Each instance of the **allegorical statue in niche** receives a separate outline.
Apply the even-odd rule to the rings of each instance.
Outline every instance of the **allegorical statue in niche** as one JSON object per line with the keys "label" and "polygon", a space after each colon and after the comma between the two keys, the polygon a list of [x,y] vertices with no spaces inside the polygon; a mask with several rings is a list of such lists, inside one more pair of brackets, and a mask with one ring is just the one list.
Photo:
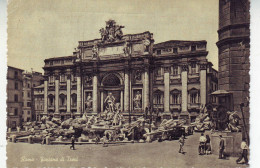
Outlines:
{"label": "allegorical statue in niche", "polygon": [[97,58],[98,56],[98,48],[97,44],[94,44],[93,48],[92,49],[92,58]]}
{"label": "allegorical statue in niche", "polygon": [[104,102],[107,107],[109,113],[110,112],[114,112],[115,111],[114,106],[115,108],[115,99],[113,95],[112,96],[112,92],[109,92],[107,97],[106,98]]}
{"label": "allegorical statue in niche", "polygon": [[88,93],[88,95],[86,99],[86,109],[91,109],[92,108],[92,104],[93,100],[91,94],[92,93]]}
{"label": "allegorical statue in niche", "polygon": [[136,109],[140,109],[141,107],[142,102],[141,101],[142,96],[140,92],[138,91],[137,91],[135,96],[134,99],[134,108]]}

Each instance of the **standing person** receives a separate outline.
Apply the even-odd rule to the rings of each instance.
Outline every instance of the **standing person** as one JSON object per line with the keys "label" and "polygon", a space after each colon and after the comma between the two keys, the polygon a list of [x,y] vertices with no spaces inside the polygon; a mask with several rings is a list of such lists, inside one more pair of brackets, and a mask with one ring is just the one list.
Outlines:
{"label": "standing person", "polygon": [[185,140],[184,141],[184,136],[182,135],[179,139],[180,148],[179,149],[179,153],[185,154],[184,153],[183,148]]}
{"label": "standing person", "polygon": [[248,157],[247,159],[248,151],[248,147],[246,143],[246,139],[244,137],[241,143],[241,146],[242,152],[240,156],[236,161],[237,165],[244,157],[245,164],[248,164]]}
{"label": "standing person", "polygon": [[199,140],[199,155],[204,155],[205,153],[205,144],[207,139],[206,138],[204,135],[204,133],[201,133],[201,136]]}
{"label": "standing person", "polygon": [[76,150],[75,149],[75,145],[74,147],[75,141],[75,139],[74,134],[71,139],[72,146],[71,144],[70,149]]}
{"label": "standing person", "polygon": [[209,154],[211,154],[211,149],[210,138],[208,134],[206,136],[206,152],[207,156]]}
{"label": "standing person", "polygon": [[223,157],[225,146],[225,142],[222,136],[223,135],[219,135],[220,139],[219,150],[219,159],[223,159],[225,157]]}

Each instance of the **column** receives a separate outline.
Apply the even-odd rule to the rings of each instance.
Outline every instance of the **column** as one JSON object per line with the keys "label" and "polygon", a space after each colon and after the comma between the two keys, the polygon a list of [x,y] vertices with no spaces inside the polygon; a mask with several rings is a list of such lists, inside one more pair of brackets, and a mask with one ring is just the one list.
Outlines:
{"label": "column", "polygon": [[67,77],[67,112],[70,113],[71,109],[71,105],[70,101],[71,99],[71,77],[69,74]]}
{"label": "column", "polygon": [[103,107],[104,103],[104,92],[102,90],[101,95],[101,112],[103,112],[104,106]]}
{"label": "column", "polygon": [[205,106],[206,102],[206,96],[207,92],[206,91],[207,87],[206,82],[207,84],[206,78],[207,68],[207,64],[201,64],[200,67],[200,91],[201,105]]}
{"label": "column", "polygon": [[125,75],[124,86],[125,84],[124,89],[124,110],[125,112],[129,112],[129,71],[127,70],[125,71]]}
{"label": "column", "polygon": [[147,67],[145,68],[144,77],[144,109],[149,106],[149,67]]}
{"label": "column", "polygon": [[182,112],[186,112],[188,111],[187,108],[188,105],[187,100],[187,91],[188,93],[187,86],[187,75],[188,65],[182,65],[181,82],[182,80]]}
{"label": "column", "polygon": [[120,94],[120,100],[121,112],[123,112],[123,106],[124,108],[123,101],[124,97],[123,94],[123,90],[120,91],[121,96]]}
{"label": "column", "polygon": [[55,77],[55,113],[58,114],[59,114],[59,77],[58,73]]}
{"label": "column", "polygon": [[45,76],[44,85],[44,114],[46,114],[47,116],[48,110],[48,76]]}
{"label": "column", "polygon": [[164,111],[166,112],[170,112],[170,85],[169,87],[170,83],[170,75],[169,70],[170,72],[170,67],[165,67],[164,70]]}
{"label": "column", "polygon": [[93,79],[93,112],[96,113],[98,112],[98,85],[97,74],[94,74]]}
{"label": "column", "polygon": [[77,74],[76,81],[77,79],[77,112],[76,112],[78,115],[81,114],[81,100],[82,102],[81,97],[81,79],[80,74]]}

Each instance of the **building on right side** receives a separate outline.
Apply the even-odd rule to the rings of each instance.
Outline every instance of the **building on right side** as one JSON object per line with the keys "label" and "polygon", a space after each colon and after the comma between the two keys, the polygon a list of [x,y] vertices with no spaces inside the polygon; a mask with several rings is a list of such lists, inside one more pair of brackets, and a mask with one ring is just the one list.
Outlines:
{"label": "building on right side", "polygon": [[[250,18],[249,9],[250,5],[249,0],[219,0],[219,19],[218,40],[217,44],[219,51],[219,73],[218,86],[219,90],[224,90],[228,93],[232,94],[232,109],[228,109],[231,110],[238,111],[242,117],[242,113],[240,113],[243,109],[244,113],[245,125],[248,131],[249,127],[249,108],[248,104],[249,96],[249,84],[250,78],[249,74],[250,66],[249,60],[250,44]],[[244,108],[239,107],[244,103]]]}

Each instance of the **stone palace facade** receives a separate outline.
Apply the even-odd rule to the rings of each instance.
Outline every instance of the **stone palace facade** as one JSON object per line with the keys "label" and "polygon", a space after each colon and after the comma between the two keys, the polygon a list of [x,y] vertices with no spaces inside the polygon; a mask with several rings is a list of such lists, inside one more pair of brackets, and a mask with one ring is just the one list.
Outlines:
{"label": "stone palace facade", "polygon": [[[44,84],[37,94],[42,94],[44,106],[38,117],[47,116],[59,117],[63,120],[72,117],[78,117],[85,113],[89,115],[96,115],[105,111],[115,108],[123,112],[124,116],[138,116],[143,115],[147,108],[168,118],[172,117],[176,119],[183,116],[191,120],[195,120],[201,106],[212,101],[209,94],[217,89],[217,71],[212,68],[212,63],[208,62],[206,58],[208,52],[206,48],[207,41],[175,41],[175,40],[154,44],[153,34],[149,32],[135,34],[123,35],[122,30],[123,26],[116,25],[115,21],[108,20],[105,28],[100,29],[101,39],[97,39],[86,41],[80,41],[72,56],[50,58],[45,60],[44,73]],[[111,102],[114,104],[112,107]]]}

